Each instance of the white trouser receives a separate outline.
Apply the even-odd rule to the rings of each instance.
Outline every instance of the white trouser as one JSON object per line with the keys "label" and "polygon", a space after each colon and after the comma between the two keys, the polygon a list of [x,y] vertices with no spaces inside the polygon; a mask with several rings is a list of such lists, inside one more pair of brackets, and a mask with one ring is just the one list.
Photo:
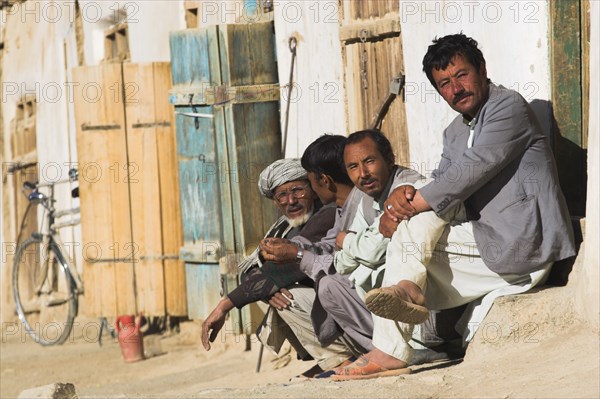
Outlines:
{"label": "white trouser", "polygon": [[352,356],[353,352],[349,349],[349,345],[343,337],[338,338],[326,347],[322,347],[314,331],[311,318],[311,312],[316,295],[314,288],[298,285],[287,287],[293,298],[293,302],[287,310],[275,311],[272,307],[256,334],[265,346],[277,354],[286,338],[303,358],[302,350],[311,355],[323,370],[327,370],[333,368]]}
{"label": "white trouser", "polygon": [[[394,285],[403,280],[413,281],[424,291],[428,308],[438,310],[452,308],[477,300],[467,310],[462,324],[468,324],[469,328],[465,331],[467,341],[472,337],[477,327],[489,310],[495,298],[502,295],[523,293],[546,279],[551,265],[541,266],[539,270],[527,275],[500,275],[490,270],[483,261],[478,252],[473,234],[471,222],[466,221],[464,206],[457,207],[442,219],[431,211],[419,214],[408,221],[400,223],[388,246],[383,287]],[[374,316],[374,334],[373,343],[375,347],[390,355],[408,363],[412,359],[413,349],[407,344],[413,333],[414,325],[406,324]]]}

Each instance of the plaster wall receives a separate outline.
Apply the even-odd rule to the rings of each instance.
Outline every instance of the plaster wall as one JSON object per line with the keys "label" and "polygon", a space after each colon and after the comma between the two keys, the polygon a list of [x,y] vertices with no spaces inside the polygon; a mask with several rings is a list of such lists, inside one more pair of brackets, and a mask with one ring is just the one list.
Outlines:
{"label": "plaster wall", "polygon": [[185,16],[182,0],[177,0],[173,1],[139,1],[134,3],[126,1],[121,2],[125,8],[131,8],[131,4],[136,4],[136,14],[131,18],[128,17],[129,37],[131,60],[132,63],[152,62],[170,62],[169,32],[178,30],[185,29]]}
{"label": "plaster wall", "polygon": [[109,1],[81,0],[80,4],[82,16],[85,41],[85,64],[90,65],[97,65],[105,58],[104,43],[104,33],[110,26],[122,21],[127,21],[129,39],[130,63],[147,62],[170,61],[169,31],[185,29],[185,14],[182,0],[156,1],[147,0],[141,1],[131,1],[115,0]]}
{"label": "plaster wall", "polygon": [[[275,1],[274,16],[279,78],[281,89],[281,124],[283,133],[285,127],[286,105],[289,96],[291,101],[289,113],[289,122],[287,144],[285,151],[286,157],[300,157],[309,144],[324,133],[346,134],[347,124],[344,107],[344,99],[345,95],[343,77],[342,51],[339,36],[339,15],[331,16],[331,10],[323,8],[330,2],[308,1]],[[288,45],[290,37],[297,38],[296,59],[294,67],[294,87],[291,94],[287,88],[289,81],[291,61],[292,56]]]}
{"label": "plaster wall", "polygon": [[[537,100],[549,101],[551,92],[548,42],[549,16],[547,1],[512,2],[492,1],[462,2],[428,1],[400,1],[400,15],[405,67],[407,77],[406,94],[406,108],[411,160],[422,172],[428,174],[439,160],[442,148],[442,134],[444,129],[457,115],[436,92],[422,71],[422,59],[433,38],[461,32],[477,40],[487,62],[488,77],[495,83],[517,91],[530,102]],[[549,114],[543,106],[538,116],[543,126],[550,126]]]}
{"label": "plaster wall", "polygon": [[[73,3],[28,1],[24,3],[17,3],[5,13],[6,18],[1,22],[6,25],[4,49],[2,92],[3,121],[2,132],[6,145],[2,152],[8,162],[13,158],[10,146],[10,123],[16,115],[16,105],[25,95],[34,95],[36,99],[36,133],[39,180],[53,182],[68,178],[68,169],[75,166],[76,156],[74,149],[74,131],[69,121],[69,109],[72,104],[72,93],[67,79],[66,70],[76,62],[72,57],[76,52],[73,23],[69,15],[73,15]],[[56,187],[57,209],[63,209],[78,206],[78,199],[72,199],[70,195],[71,185],[67,184]],[[61,236],[71,256],[76,254],[77,243],[81,242],[79,228],[67,228],[61,230]],[[2,267],[2,299],[6,298],[7,283],[9,279],[8,268]],[[3,223],[10,223],[15,237],[18,227],[10,220],[4,220]],[[7,237],[2,237],[3,249],[6,243]],[[81,263],[76,260],[81,256],[74,256],[79,267]],[[13,187],[9,185],[8,189],[12,191]],[[6,317],[3,310],[2,319]],[[10,208],[14,209],[12,202]]]}
{"label": "plaster wall", "polygon": [[598,113],[593,111],[600,108],[600,88],[598,82],[600,75],[600,53],[599,49],[600,43],[600,3],[590,0],[590,21],[591,25],[590,38],[590,101],[589,106],[591,110],[588,131],[588,175],[587,202],[584,243],[585,248],[584,261],[581,266],[581,271],[575,287],[576,306],[583,319],[596,328],[600,329],[600,274],[599,269],[600,261],[599,250],[597,244],[600,240],[600,195],[598,182],[600,178],[600,139],[599,135],[600,127]]}

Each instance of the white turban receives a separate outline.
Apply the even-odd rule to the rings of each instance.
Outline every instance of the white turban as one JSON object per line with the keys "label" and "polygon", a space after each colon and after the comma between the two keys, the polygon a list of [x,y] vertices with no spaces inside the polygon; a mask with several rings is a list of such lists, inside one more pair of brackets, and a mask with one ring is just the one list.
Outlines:
{"label": "white turban", "polygon": [[296,159],[281,159],[274,162],[261,172],[258,183],[259,189],[262,195],[270,199],[273,199],[275,189],[281,185],[291,181],[307,179],[307,172],[301,165],[300,159],[294,158]]}

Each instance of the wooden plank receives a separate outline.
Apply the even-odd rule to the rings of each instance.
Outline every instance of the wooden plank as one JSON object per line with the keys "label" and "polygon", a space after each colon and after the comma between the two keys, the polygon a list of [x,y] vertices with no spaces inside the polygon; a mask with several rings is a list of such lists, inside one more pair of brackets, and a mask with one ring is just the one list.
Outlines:
{"label": "wooden plank", "polygon": [[35,163],[31,166],[14,173],[14,192],[15,214],[14,225],[16,229],[14,242],[18,245],[31,236],[32,233],[39,230],[37,214],[38,208],[37,206],[33,206],[27,215],[27,217],[24,221],[24,218],[29,202],[26,196],[22,192],[23,183],[27,181],[34,182],[38,181],[38,173],[37,160],[34,160]]}
{"label": "wooden plank", "polygon": [[[225,108],[227,124],[227,147],[222,149],[220,153],[227,154],[229,170],[235,172],[232,179],[227,179],[226,184],[230,185],[232,209],[230,218],[236,222],[232,229],[235,239],[235,247],[231,247],[225,238],[226,252],[233,251],[237,253],[248,254],[255,248],[265,231],[255,226],[269,227],[276,215],[270,203],[265,204],[256,188],[257,177],[261,170],[280,156],[280,139],[277,103],[257,102],[245,105],[234,104]],[[274,57],[273,24],[269,22],[236,27],[226,26],[224,36],[230,45],[224,48],[229,51],[222,52],[222,76],[228,76],[230,82],[243,82],[250,85],[278,82],[277,71]],[[246,69],[240,69],[236,64],[242,64],[244,60],[237,57],[236,51],[241,48],[247,52]]]}
{"label": "wooden plank", "polygon": [[199,14],[200,6],[200,2],[196,0],[185,0],[184,3],[186,26],[188,29],[193,28],[198,28],[200,25]]}
{"label": "wooden plank", "polygon": [[[367,41],[364,45],[367,51],[367,94],[364,93],[361,75],[361,61],[363,44],[359,42],[345,45],[344,50],[346,55],[345,74],[347,92],[348,118],[350,132],[367,128],[371,124],[381,105],[387,97],[389,92],[389,84],[393,77],[403,72],[402,47],[401,37],[391,37],[383,40],[373,41]],[[405,108],[402,98],[397,98],[392,105],[382,125],[382,130],[391,141],[398,163],[405,164],[409,162],[408,134],[406,122]]]}
{"label": "wooden plank", "polygon": [[[107,144],[108,150],[108,155],[111,160],[111,166],[116,166],[120,169],[117,177],[110,180],[110,205],[112,209],[111,222],[113,241],[116,245],[114,253],[126,259],[123,263],[114,268],[114,276],[117,306],[117,314],[137,314],[135,295],[135,271],[133,266],[135,246],[136,244],[132,235],[130,191],[130,179],[128,171],[127,144],[127,131],[125,123],[124,104],[125,99],[121,96],[118,101],[106,101],[104,105],[106,113],[106,122],[118,124],[122,127],[117,135],[109,135]],[[113,69],[104,69],[102,82],[106,92],[111,88],[122,89],[123,85],[122,64]],[[120,89],[119,94],[123,93]]]}
{"label": "wooden plank", "polygon": [[[194,247],[204,242],[219,241],[221,236],[220,206],[216,200],[219,192],[217,171],[218,163],[216,156],[213,120],[203,118],[196,118],[184,115],[192,113],[214,114],[212,106],[179,106],[175,108],[176,114],[177,150],[178,154],[179,184],[181,192],[181,209],[183,217],[183,234],[185,247]],[[189,86],[202,84],[213,85],[212,78],[221,83],[215,75],[211,64],[206,62],[207,56],[214,46],[208,46],[208,36],[216,36],[216,27],[191,31],[175,32],[171,34],[172,72],[174,90],[184,89]],[[196,79],[192,79],[192,69],[196,70]],[[191,58],[186,58],[192,53],[198,56]],[[194,278],[187,275],[187,279]]]}
{"label": "wooden plank", "polygon": [[357,130],[356,127],[363,125],[356,119],[360,118],[361,113],[351,112],[349,111],[357,109],[357,104],[360,98],[359,92],[360,88],[356,81],[354,74],[356,70],[353,66],[358,62],[356,57],[357,47],[353,45],[348,45],[343,48],[344,58],[344,71],[346,94],[346,110],[348,125],[348,131],[353,132]]}
{"label": "wooden plank", "polygon": [[188,294],[188,303],[189,307],[188,314],[191,319],[205,319],[219,301],[221,299],[219,289],[215,289],[215,285],[220,281],[219,264],[185,263],[186,277],[186,287]]}
{"label": "wooden plank", "polygon": [[[14,314],[14,305],[12,281],[12,274],[14,258],[14,253],[18,245],[30,237],[32,232],[39,231],[37,212],[38,208],[34,205],[24,219],[28,204],[28,201],[21,191],[21,187],[25,181],[29,181],[34,182],[38,180],[38,170],[37,159],[34,159],[32,165],[24,169],[14,172],[10,178],[12,185],[3,184],[3,189],[10,187],[12,192],[5,191],[3,197],[3,217],[7,215],[8,219],[3,219],[3,232],[4,246],[3,251],[5,258],[3,262],[6,277],[2,288],[6,294],[2,305],[4,309],[12,309],[4,313]],[[13,212],[10,211],[10,198],[12,198]],[[2,321],[9,321],[4,316]],[[36,154],[35,150],[28,154]]]}
{"label": "wooden plank", "polygon": [[[143,64],[123,64],[123,73],[125,86],[127,126],[126,131],[129,171],[130,175],[128,179],[131,202],[132,237],[135,250],[132,255],[135,260],[135,288],[137,303],[137,310],[148,316],[161,316],[165,313],[163,264],[161,259],[162,255],[162,230],[160,214],[161,205],[160,200],[158,153],[156,135],[157,123],[165,122],[157,119],[155,113],[154,71],[152,63]],[[129,97],[129,86],[134,89]]]}
{"label": "wooden plank", "polygon": [[552,63],[551,67],[553,76],[552,92],[555,117],[562,136],[579,145],[582,141],[581,120],[581,61],[580,54],[581,50],[580,35],[581,30],[580,19],[580,1],[558,2],[553,3],[551,7],[551,29],[553,33],[551,37]]}
{"label": "wooden plank", "polygon": [[346,0],[341,1],[342,11],[341,25],[346,25],[355,21],[386,18],[391,14],[399,14],[399,0],[372,0],[368,1]]}
{"label": "wooden plank", "polygon": [[[101,66],[73,68],[73,80],[87,90],[75,90],[74,96],[75,114],[77,133],[76,137],[80,170],[80,196],[84,263],[83,276],[86,289],[83,310],[88,316],[111,316],[135,313],[134,271],[131,259],[132,245],[128,186],[126,172],[127,165],[123,102],[121,97],[122,77],[120,64],[106,64]],[[90,126],[107,126],[107,129],[89,129]]]}
{"label": "wooden plank", "polygon": [[169,91],[169,100],[172,105],[187,105],[191,104],[214,105],[222,105],[226,103],[237,104],[271,101],[279,101],[280,97],[280,88],[278,84],[262,84],[258,85],[230,86],[192,86],[184,88],[177,88]]}
{"label": "wooden plank", "polygon": [[205,57],[218,49],[210,49],[208,40],[209,32],[215,36],[217,27],[213,26],[201,29],[194,29],[172,32],[170,37],[173,81],[174,88],[180,87],[184,88],[191,85],[202,86],[202,84],[213,85],[219,84],[217,76],[213,75],[214,67],[211,69],[211,63],[216,62],[212,57]]}
{"label": "wooden plank", "polygon": [[273,223],[277,215],[272,202],[263,198],[257,188],[258,176],[263,169],[280,156],[280,139],[278,117],[278,105],[274,103],[255,103],[257,104],[237,105],[227,108],[228,121],[228,142],[230,161],[229,168],[237,170],[231,182],[232,197],[235,238],[235,252],[247,255],[255,249],[268,227]]}
{"label": "wooden plank", "polygon": [[[83,91],[76,90],[74,94],[74,106],[76,126],[76,140],[78,156],[80,163],[79,177],[80,209],[81,228],[82,232],[83,276],[85,291],[80,311],[85,315],[96,316],[102,316],[100,300],[102,287],[98,287],[101,281],[101,266],[94,267],[92,261],[102,256],[101,251],[98,255],[98,249],[102,246],[98,241],[108,238],[101,236],[93,231],[101,226],[95,226],[94,220],[95,208],[100,208],[100,203],[105,199],[98,192],[101,188],[97,187],[94,193],[92,182],[97,181],[103,176],[98,163],[93,163],[89,160],[93,153],[94,140],[102,145],[98,148],[98,152],[102,151],[105,147],[99,142],[101,137],[95,137],[83,132],[82,125],[89,122],[89,116],[92,112],[91,105],[84,96]],[[80,67],[72,70],[73,81],[82,84],[86,84],[93,78],[92,69]],[[92,201],[94,195],[98,196],[98,202]],[[87,245],[91,242],[95,245]]]}
{"label": "wooden plank", "polygon": [[[13,322],[17,320],[16,316],[13,311],[14,307],[14,303],[12,289],[12,273],[14,254],[16,251],[16,239],[14,216],[14,207],[12,202],[14,190],[13,178],[9,178],[4,168],[2,182],[2,234],[4,242],[5,258],[3,259],[4,265],[0,271],[0,281],[1,285],[0,289],[2,305],[3,309],[10,309],[10,311],[6,310],[0,313],[0,322],[4,323],[9,322]],[[4,145],[3,134],[0,139]],[[3,159],[6,159],[3,152]],[[6,148],[2,145],[2,149]]]}
{"label": "wooden plank", "polygon": [[589,114],[589,106],[590,94],[589,90],[590,86],[590,31],[591,27],[590,8],[590,0],[583,0],[581,3],[581,15],[582,37],[581,41],[582,45],[582,86],[583,90],[582,97],[582,112],[583,116],[582,127],[582,148],[588,148]]}
{"label": "wooden plank", "polygon": [[[229,111],[233,105],[229,102],[223,107],[215,107],[214,131],[217,155],[219,160],[218,173],[220,177],[219,190],[222,200],[220,204],[220,215],[222,226],[222,235],[219,244],[219,257],[236,252],[236,239],[234,231],[234,219],[232,199],[232,192],[230,170],[231,165],[230,159],[228,130],[235,129],[229,120]],[[218,74],[221,84],[226,87],[232,87],[232,75],[230,53],[231,49],[229,44],[234,34],[238,29],[232,29],[231,25],[220,26],[215,35],[210,34],[210,48],[217,61],[212,64],[216,69],[211,70],[211,74]],[[210,261],[206,258],[205,262]]]}
{"label": "wooden plank", "polygon": [[170,63],[153,63],[154,71],[155,114],[156,120],[169,122],[169,127],[165,124],[156,128],[156,136],[158,152],[158,180],[160,188],[160,210],[162,230],[162,254],[165,258],[163,262],[166,312],[173,316],[187,316],[187,301],[185,267],[183,262],[178,257],[179,250],[183,244],[183,234],[178,170],[177,165],[177,150],[175,137],[174,116],[173,109],[167,99],[168,91],[172,85]]}
{"label": "wooden plank", "polygon": [[340,27],[340,40],[345,41],[358,41],[363,30],[367,31],[367,37],[371,39],[386,37],[400,32],[400,21],[398,17],[391,16],[391,17],[384,19],[375,21],[371,20],[356,22]]}
{"label": "wooden plank", "polygon": [[275,58],[275,43],[273,22],[262,22],[264,23],[247,24],[247,44],[249,48],[249,58],[247,62],[250,66],[246,72],[249,78],[248,85],[257,85],[270,84],[278,82],[277,64]]}
{"label": "wooden plank", "polygon": [[[194,118],[180,114],[176,115],[178,159],[179,175],[183,221],[184,245],[192,247],[203,242],[219,242],[221,235],[221,225],[220,216],[218,162],[215,145],[213,121],[198,117],[198,130],[194,124]],[[213,114],[213,107],[206,106],[197,106],[197,112]],[[193,112],[191,107],[177,107],[177,111],[188,113]]]}
{"label": "wooden plank", "polygon": [[223,55],[220,60],[227,59],[228,63],[227,66],[222,67],[222,71],[224,78],[224,84],[231,86],[239,86],[252,84],[252,77],[249,71],[248,64],[251,58],[251,49],[248,40],[248,24],[231,24],[229,25],[220,26],[219,32],[223,32],[226,55],[224,59]]}
{"label": "wooden plank", "polygon": [[[18,245],[25,240],[30,237],[31,233],[39,230],[36,205],[32,207],[24,218],[29,202],[22,192],[22,186],[25,181],[35,182],[39,180],[38,175],[35,115],[35,98],[28,95],[22,98],[17,104],[17,112],[10,124],[9,139],[11,146],[11,156],[4,166],[2,178],[3,192],[2,208],[3,242],[3,262],[2,291],[5,295],[2,299],[3,307],[11,310],[3,313],[14,315],[14,306],[12,282],[12,272],[15,252]],[[7,169],[9,165],[17,163],[29,166],[9,174]],[[2,146],[2,156],[8,155],[8,151]],[[13,320],[3,315],[2,322]]]}
{"label": "wooden plank", "polygon": [[555,124],[554,141],[554,152],[557,163],[558,172],[561,188],[566,199],[571,215],[585,215],[586,180],[586,153],[582,146],[584,142],[583,137],[583,109],[581,43],[581,0],[576,1],[562,1],[550,3],[550,35],[549,33],[551,60],[552,104]]}
{"label": "wooden plank", "polygon": [[273,22],[259,22],[261,23],[224,25],[219,27],[219,40],[221,44],[221,65],[223,84],[229,86],[260,85],[278,83],[277,65],[274,61],[275,49]]}
{"label": "wooden plank", "polygon": [[[218,150],[227,155],[229,172],[226,179],[231,191],[230,204],[231,220],[235,221],[231,227],[235,238],[233,247],[225,239],[226,258],[222,259],[229,267],[220,273],[224,276],[225,291],[229,292],[237,286],[238,275],[234,263],[255,249],[266,230],[276,218],[277,212],[272,202],[262,197],[257,189],[258,175],[265,167],[280,156],[281,140],[279,120],[278,103],[271,101],[260,101],[247,104],[228,104],[224,107],[225,117],[225,126],[216,124],[217,129],[221,128],[227,139],[227,147]],[[238,82],[250,85],[278,82],[274,52],[273,29],[272,23],[246,25],[246,30],[228,28],[225,35],[229,44],[222,52],[221,74],[231,82]],[[252,320],[248,307],[241,312],[234,312],[231,317],[237,333],[245,333],[244,328]],[[237,58],[238,49],[244,52],[247,45],[249,57],[247,60]],[[241,69],[236,66],[244,61],[247,65],[246,69]]]}

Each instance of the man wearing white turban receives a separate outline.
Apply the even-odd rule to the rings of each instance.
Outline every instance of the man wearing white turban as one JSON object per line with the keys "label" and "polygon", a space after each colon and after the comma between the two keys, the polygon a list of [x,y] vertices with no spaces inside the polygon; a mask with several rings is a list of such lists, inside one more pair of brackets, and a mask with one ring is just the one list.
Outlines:
{"label": "man wearing white turban", "polygon": [[[242,284],[223,298],[203,323],[202,330],[202,342],[205,349],[210,351],[210,346],[223,326],[227,313],[235,307],[239,309],[248,304],[260,300],[268,300],[272,306],[257,333],[262,342],[274,352],[278,352],[286,338],[296,350],[300,358],[314,358],[319,366],[313,373],[333,368],[354,355],[344,338],[337,339],[325,347],[322,347],[312,325],[311,312],[316,295],[310,279],[298,269],[297,263],[277,263],[263,260],[258,248],[237,267],[243,272]],[[285,238],[300,242],[318,242],[334,224],[336,210],[335,206],[322,207],[308,180],[307,173],[302,167],[299,159],[283,159],[274,162],[262,171],[259,178],[258,187],[263,196],[273,200],[282,215],[267,232],[265,239],[273,237]],[[297,256],[302,257],[301,246]]]}

